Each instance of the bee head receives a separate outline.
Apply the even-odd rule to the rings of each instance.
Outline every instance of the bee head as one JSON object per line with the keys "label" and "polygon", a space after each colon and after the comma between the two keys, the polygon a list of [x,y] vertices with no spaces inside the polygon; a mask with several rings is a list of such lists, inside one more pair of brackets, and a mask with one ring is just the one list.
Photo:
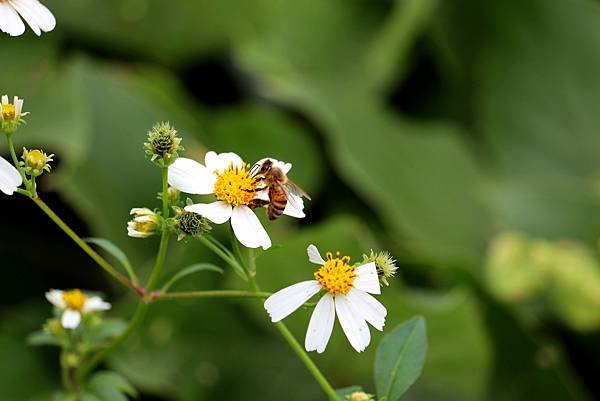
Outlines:
{"label": "bee head", "polygon": [[253,176],[258,174],[262,175],[267,173],[271,171],[273,164],[272,160],[268,159],[266,160],[259,164],[259,163],[255,164],[251,169],[250,172]]}

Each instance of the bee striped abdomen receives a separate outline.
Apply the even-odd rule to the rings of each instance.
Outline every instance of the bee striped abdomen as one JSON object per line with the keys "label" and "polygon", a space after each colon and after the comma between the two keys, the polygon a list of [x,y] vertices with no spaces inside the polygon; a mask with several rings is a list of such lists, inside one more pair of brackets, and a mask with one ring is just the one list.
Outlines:
{"label": "bee striped abdomen", "polygon": [[274,220],[281,216],[286,207],[287,203],[287,197],[285,192],[281,188],[274,186],[269,188],[269,197],[270,201],[267,212],[269,220]]}

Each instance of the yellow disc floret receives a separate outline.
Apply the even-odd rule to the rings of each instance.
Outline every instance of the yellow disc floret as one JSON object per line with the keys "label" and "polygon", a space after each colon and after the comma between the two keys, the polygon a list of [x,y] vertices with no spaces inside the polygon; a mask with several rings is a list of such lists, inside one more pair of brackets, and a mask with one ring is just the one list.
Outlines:
{"label": "yellow disc floret", "polygon": [[73,310],[82,311],[85,304],[87,298],[85,294],[84,294],[78,289],[74,289],[74,290],[62,292],[62,297],[65,303],[67,308]]}
{"label": "yellow disc floret", "polygon": [[214,188],[214,192],[218,200],[224,201],[234,206],[250,204],[255,197],[255,190],[258,186],[258,182],[252,176],[249,171],[249,165],[244,163],[241,168],[237,167],[232,164],[222,173],[218,175]]}
{"label": "yellow disc floret", "polygon": [[4,104],[1,106],[2,112],[2,119],[5,121],[10,121],[15,119],[16,115],[16,110],[15,105],[8,103],[9,104]]}
{"label": "yellow disc floret", "polygon": [[349,265],[350,257],[346,256],[340,258],[340,253],[336,252],[336,256],[334,259],[332,252],[326,253],[327,260],[323,266],[315,273],[315,277],[324,290],[334,295],[339,294],[347,294],[353,286],[353,283],[356,277],[354,266]]}
{"label": "yellow disc floret", "polygon": [[31,150],[26,152],[24,159],[27,166],[33,169],[42,169],[48,162],[48,156],[40,150]]}

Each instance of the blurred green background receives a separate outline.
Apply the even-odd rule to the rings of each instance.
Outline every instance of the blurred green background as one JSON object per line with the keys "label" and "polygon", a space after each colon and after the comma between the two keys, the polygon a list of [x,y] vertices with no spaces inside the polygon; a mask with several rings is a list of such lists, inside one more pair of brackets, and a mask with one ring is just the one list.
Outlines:
{"label": "blurred green background", "polygon": [[[157,243],[127,238],[125,227],[130,207],[156,206],[161,177],[144,156],[142,144],[154,121],[169,120],[184,138],[185,156],[202,160],[205,150],[235,151],[251,162],[267,155],[294,163],[292,178],[314,197],[302,222],[285,217],[267,226],[276,247],[259,258],[258,278],[263,289],[272,291],[312,276],[304,251],[308,243],[348,253],[356,260],[370,249],[389,249],[401,264],[400,276],[381,296],[388,309],[387,330],[417,313],[427,319],[429,350],[423,375],[404,398],[413,401],[540,400],[591,400],[600,397],[600,268],[597,242],[600,235],[600,6],[593,0],[325,0],[100,0],[43,0],[57,17],[57,29],[43,36],[0,37],[0,92],[24,97],[29,123],[14,137],[18,146],[39,147],[58,156],[55,170],[40,183],[42,195],[83,236],[105,236],[127,251],[142,275],[147,274]],[[321,390],[279,337],[255,302],[239,300],[189,300],[155,304],[142,329],[107,364],[129,378],[142,392],[144,401],[258,400],[289,401],[324,400]],[[116,307],[108,315],[130,316],[135,299],[116,286],[25,198],[2,196],[0,323],[0,399],[8,401],[44,401],[60,384],[56,349],[29,347],[24,338],[43,323],[52,309],[42,296],[47,289],[76,287],[103,292]],[[358,383],[373,391],[372,363],[380,332],[364,354],[355,354],[337,326],[325,355],[312,355],[337,388]],[[167,272],[212,257],[198,242],[172,245]],[[205,273],[176,286],[179,290],[241,287],[230,270],[223,276]],[[303,339],[311,311],[303,310],[287,319],[297,337]],[[216,227],[216,235],[226,238],[225,227]]]}

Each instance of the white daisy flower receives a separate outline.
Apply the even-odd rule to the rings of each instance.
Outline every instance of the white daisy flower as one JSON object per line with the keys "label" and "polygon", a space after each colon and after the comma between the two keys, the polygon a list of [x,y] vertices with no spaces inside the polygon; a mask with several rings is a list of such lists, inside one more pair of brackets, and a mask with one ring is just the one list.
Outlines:
{"label": "white daisy flower", "polygon": [[321,353],[325,350],[333,329],[336,313],[344,332],[353,348],[360,353],[370,344],[370,333],[366,322],[382,332],[387,314],[386,308],[370,294],[380,294],[380,286],[375,264],[371,262],[357,266],[350,265],[348,256],[340,257],[339,251],[335,256],[330,252],[327,253],[327,261],[322,258],[316,246],[311,244],[307,249],[309,261],[322,266],[315,274],[315,280],[304,281],[285,288],[272,295],[265,301],[264,306],[271,318],[272,322],[278,322],[291,314],[321,290],[326,292],[317,303],[310,320],[305,340],[305,350]]}
{"label": "white daisy flower", "polygon": [[63,311],[61,317],[61,325],[66,329],[74,329],[78,327],[81,321],[83,315],[94,312],[107,310],[111,308],[110,304],[103,301],[99,296],[88,296],[78,289],[68,291],[54,290],[48,291],[45,295],[47,300],[55,306]]}
{"label": "white daisy flower", "polygon": [[[246,247],[268,249],[271,245],[271,241],[260,221],[249,206],[255,198],[265,196],[257,191],[261,189],[261,183],[254,178],[250,171],[250,167],[235,153],[217,153],[210,151],[205,155],[205,166],[189,158],[178,158],[169,168],[169,184],[180,191],[191,194],[214,194],[218,200],[209,204],[201,203],[187,206],[185,210],[199,214],[216,224],[222,224],[230,220],[234,232],[238,240]],[[304,214],[300,209],[290,207],[286,214],[297,217]],[[284,168],[286,173],[291,169],[291,165],[279,162]]]}
{"label": "white daisy flower", "polygon": [[37,36],[40,36],[42,31],[47,32],[52,31],[56,25],[56,20],[52,13],[42,4],[37,0],[0,0],[0,30],[12,36],[19,36],[23,34],[25,30],[25,26],[21,18],[30,26]]}
{"label": "white daisy flower", "polygon": [[8,195],[12,195],[22,184],[22,178],[19,172],[11,163],[4,159],[5,158],[0,157],[0,191]]}

